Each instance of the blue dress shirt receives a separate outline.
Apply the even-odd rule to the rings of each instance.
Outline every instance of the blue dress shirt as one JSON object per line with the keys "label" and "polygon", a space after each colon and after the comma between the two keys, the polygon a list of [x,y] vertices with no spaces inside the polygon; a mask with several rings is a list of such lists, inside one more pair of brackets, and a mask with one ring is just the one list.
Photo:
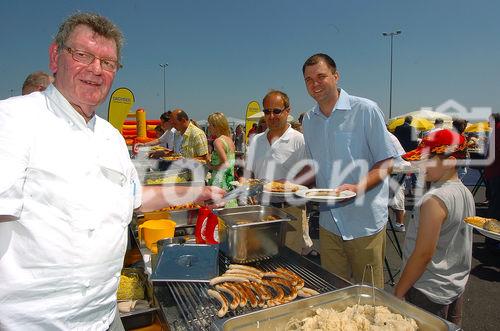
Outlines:
{"label": "blue dress shirt", "polygon": [[[374,164],[385,159],[396,157],[397,153],[387,131],[380,108],[371,100],[349,95],[341,88],[339,98],[330,116],[326,117],[320,110],[318,104],[304,116],[303,125],[306,150],[310,158],[317,162],[316,171],[316,187],[321,188],[334,188],[344,183],[355,184],[365,177]],[[386,179],[365,193],[346,203],[320,206],[320,226],[346,240],[372,235],[380,231],[387,221],[388,205],[388,180]]]}

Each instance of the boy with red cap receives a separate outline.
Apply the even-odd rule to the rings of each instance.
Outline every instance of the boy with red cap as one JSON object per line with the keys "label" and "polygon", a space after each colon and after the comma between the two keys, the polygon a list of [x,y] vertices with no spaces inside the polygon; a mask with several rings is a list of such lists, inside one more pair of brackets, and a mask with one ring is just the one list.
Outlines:
{"label": "boy with red cap", "polygon": [[457,167],[458,159],[465,158],[466,144],[464,137],[451,130],[444,129],[432,133],[425,137],[417,148],[403,155],[404,159],[410,161],[420,161],[425,170],[426,181],[431,182],[431,188],[420,201],[417,218],[408,225],[403,252],[403,260],[404,268],[400,280],[395,288],[395,295],[460,326],[464,291],[471,268],[472,240],[472,228],[463,221],[466,217],[475,216],[475,206],[473,196],[458,178]]}

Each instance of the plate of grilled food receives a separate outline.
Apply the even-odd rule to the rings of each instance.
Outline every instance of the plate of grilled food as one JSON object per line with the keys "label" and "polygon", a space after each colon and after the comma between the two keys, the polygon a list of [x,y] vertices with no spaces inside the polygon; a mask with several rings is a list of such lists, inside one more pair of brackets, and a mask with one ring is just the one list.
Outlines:
{"label": "plate of grilled food", "polygon": [[482,234],[487,237],[500,241],[500,221],[491,218],[487,218],[476,216],[468,217],[463,220],[475,229]]}
{"label": "plate of grilled food", "polygon": [[308,189],[306,190],[301,190],[294,193],[298,196],[304,198],[310,201],[321,202],[328,202],[326,203],[334,202],[338,202],[347,199],[355,197],[356,193],[346,190],[338,192],[336,189]]}
{"label": "plate of grilled food", "polygon": [[292,195],[300,191],[309,189],[305,186],[296,184],[286,181],[273,181],[266,183],[263,187],[263,193],[269,194],[277,196],[283,196]]}

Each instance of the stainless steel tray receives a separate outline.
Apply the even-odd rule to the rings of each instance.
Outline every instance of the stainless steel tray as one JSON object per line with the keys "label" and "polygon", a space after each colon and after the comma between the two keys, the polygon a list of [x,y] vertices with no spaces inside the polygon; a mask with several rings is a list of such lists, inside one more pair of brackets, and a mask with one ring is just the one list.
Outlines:
{"label": "stainless steel tray", "polygon": [[[322,294],[317,296],[266,309],[248,314],[227,319],[217,320],[212,326],[212,330],[271,330],[273,331],[284,330],[287,323],[292,317],[300,319],[311,315],[316,308],[333,308],[339,310],[343,310],[347,307],[356,304],[360,297],[360,304],[373,304],[372,287],[361,285],[355,285],[349,287]],[[457,326],[406,302],[400,300],[384,291],[379,289],[375,289],[375,304],[387,306],[392,312],[415,319],[420,330],[424,331],[431,330],[461,330]]]}
{"label": "stainless steel tray", "polygon": [[[220,219],[219,224],[219,233],[220,249],[224,254],[234,262],[245,263],[261,260],[277,255],[280,247],[284,245],[286,230],[286,222],[296,219],[292,216],[275,207],[263,206],[247,206],[245,207],[218,209],[214,211]],[[274,220],[268,220],[271,216]]]}

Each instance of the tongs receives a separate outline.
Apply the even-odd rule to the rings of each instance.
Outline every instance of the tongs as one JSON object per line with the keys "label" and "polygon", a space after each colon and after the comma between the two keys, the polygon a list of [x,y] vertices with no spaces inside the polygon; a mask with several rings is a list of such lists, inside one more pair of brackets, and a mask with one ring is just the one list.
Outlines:
{"label": "tongs", "polygon": [[236,199],[243,196],[248,197],[252,197],[261,194],[263,190],[263,186],[265,182],[261,180],[252,180],[247,182],[224,194],[221,199],[215,200],[210,199],[204,201],[205,204],[210,205],[224,203],[229,201],[233,199]]}

